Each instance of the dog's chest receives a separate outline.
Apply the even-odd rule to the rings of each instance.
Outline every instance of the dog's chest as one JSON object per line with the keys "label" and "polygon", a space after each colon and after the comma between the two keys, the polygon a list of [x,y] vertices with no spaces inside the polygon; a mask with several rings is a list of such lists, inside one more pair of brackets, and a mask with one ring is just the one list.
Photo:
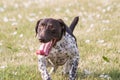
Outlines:
{"label": "dog's chest", "polygon": [[66,35],[62,37],[62,39],[58,42],[57,42],[56,46],[55,46],[52,48],[48,57],[52,62],[53,63],[57,65],[63,65],[67,60],[76,55],[77,55],[77,52],[75,51],[78,51],[75,39],[70,35],[67,33],[66,34]]}

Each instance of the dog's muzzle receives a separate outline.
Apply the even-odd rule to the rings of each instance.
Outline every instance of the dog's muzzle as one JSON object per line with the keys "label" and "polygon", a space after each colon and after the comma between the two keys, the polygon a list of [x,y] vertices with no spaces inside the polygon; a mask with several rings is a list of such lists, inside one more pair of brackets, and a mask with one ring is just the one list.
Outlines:
{"label": "dog's muzzle", "polygon": [[52,47],[56,44],[57,40],[56,39],[52,39],[52,40],[46,43],[41,43],[41,45],[39,49],[39,50],[36,51],[37,56],[38,55],[41,55],[48,56],[48,54],[49,54]]}

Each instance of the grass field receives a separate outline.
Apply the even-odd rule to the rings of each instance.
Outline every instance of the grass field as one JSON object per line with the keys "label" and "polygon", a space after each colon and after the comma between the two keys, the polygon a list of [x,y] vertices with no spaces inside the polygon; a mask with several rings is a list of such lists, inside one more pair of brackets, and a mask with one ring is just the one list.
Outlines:
{"label": "grass field", "polygon": [[[35,27],[37,20],[42,19],[40,18],[50,17],[58,19],[60,18],[63,19],[66,24],[69,25],[75,16],[79,16],[80,19],[78,24],[76,28],[75,29],[74,34],[77,38],[78,45],[80,52],[80,59],[78,71],[78,75],[77,80],[120,80],[120,0],[66,0],[14,0],[0,0],[0,80],[41,80],[40,75],[38,71],[37,64],[37,57],[35,53],[39,46],[40,45],[35,35],[34,27]],[[52,75],[52,79],[55,80],[66,80],[59,72],[61,71],[61,67],[57,72],[57,73]]]}

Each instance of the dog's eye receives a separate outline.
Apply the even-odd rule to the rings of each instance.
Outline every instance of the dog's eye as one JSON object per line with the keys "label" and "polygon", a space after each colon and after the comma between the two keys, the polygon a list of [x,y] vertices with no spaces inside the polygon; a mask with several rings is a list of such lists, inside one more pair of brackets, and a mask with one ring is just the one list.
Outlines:
{"label": "dog's eye", "polygon": [[49,27],[48,25],[49,29],[53,30],[54,29],[53,25],[49,25]]}
{"label": "dog's eye", "polygon": [[52,30],[52,33],[55,34],[56,32],[56,30]]}
{"label": "dog's eye", "polygon": [[43,30],[44,26],[39,26],[38,28],[38,32],[39,31]]}
{"label": "dog's eye", "polygon": [[45,23],[41,23],[41,26],[45,26],[46,24]]}

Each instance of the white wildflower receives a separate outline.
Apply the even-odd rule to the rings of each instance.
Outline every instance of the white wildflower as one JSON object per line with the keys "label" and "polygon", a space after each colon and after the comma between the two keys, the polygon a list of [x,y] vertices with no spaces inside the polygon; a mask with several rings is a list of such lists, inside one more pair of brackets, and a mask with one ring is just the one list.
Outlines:
{"label": "white wildflower", "polygon": [[35,18],[29,18],[28,16],[28,19],[27,17],[28,21],[33,22],[35,21]]}
{"label": "white wildflower", "polygon": [[83,13],[81,12],[78,13],[79,16],[83,16]]}
{"label": "white wildflower", "polygon": [[97,42],[102,44],[103,43],[106,41],[102,40],[98,40]]}
{"label": "white wildflower", "polygon": [[23,36],[23,34],[19,34],[21,35],[18,37],[22,38]]}
{"label": "white wildflower", "polygon": [[100,18],[100,14],[97,14],[96,17],[99,18]]}
{"label": "white wildflower", "polygon": [[85,10],[84,7],[80,7],[82,8],[80,9],[84,11]]}
{"label": "white wildflower", "polygon": [[107,46],[107,43],[104,43],[101,45],[106,46]]}
{"label": "white wildflower", "polygon": [[84,15],[88,15],[86,11],[83,12]]}
{"label": "white wildflower", "polygon": [[90,40],[85,40],[85,43],[90,43]]}
{"label": "white wildflower", "polygon": [[4,8],[0,7],[0,12],[4,12]]}
{"label": "white wildflower", "polygon": [[86,69],[84,69],[84,74],[86,75],[90,75],[92,73]]}
{"label": "white wildflower", "polygon": [[98,6],[97,8],[100,12],[101,10],[101,6]]}
{"label": "white wildflower", "polygon": [[102,74],[98,77],[103,78],[105,78],[109,80],[110,79],[112,78],[108,75],[106,74]]}
{"label": "white wildflower", "polygon": [[19,6],[16,2],[14,5],[15,8],[19,8]]}
{"label": "white wildflower", "polygon": [[16,35],[17,33],[17,31],[16,31],[12,33],[12,35]]}
{"label": "white wildflower", "polygon": [[110,11],[111,10],[111,6],[108,6],[107,9],[107,11]]}
{"label": "white wildflower", "polygon": [[102,74],[98,77],[104,78],[104,74]]}
{"label": "white wildflower", "polygon": [[0,54],[2,51],[2,49],[0,49]]}
{"label": "white wildflower", "polygon": [[24,2],[23,4],[25,8],[28,8],[30,6],[30,2]]}
{"label": "white wildflower", "polygon": [[60,8],[55,8],[55,11],[58,12],[62,9]]}
{"label": "white wildflower", "polygon": [[86,22],[86,19],[84,18],[82,18],[82,22]]}
{"label": "white wildflower", "polygon": [[36,16],[36,14],[34,13],[30,13],[29,16]]}
{"label": "white wildflower", "polygon": [[88,15],[88,19],[91,20],[93,20],[93,16],[92,15]]}
{"label": "white wildflower", "polygon": [[65,12],[69,14],[70,12],[69,8],[68,10],[67,8]]}
{"label": "white wildflower", "polygon": [[0,66],[0,69],[4,69],[8,66],[4,65],[2,66]]}
{"label": "white wildflower", "polygon": [[11,72],[15,75],[17,75],[17,72]]}
{"label": "white wildflower", "polygon": [[3,45],[1,41],[0,44],[1,47]]}
{"label": "white wildflower", "polygon": [[4,10],[5,9],[9,6],[5,4],[3,6]]}
{"label": "white wildflower", "polygon": [[8,17],[4,17],[3,21],[6,22],[10,21],[9,20]]}
{"label": "white wildflower", "polygon": [[25,46],[26,45],[21,45],[21,49],[22,47],[24,50]]}
{"label": "white wildflower", "polygon": [[10,25],[15,26],[19,23],[15,22],[14,22]]}
{"label": "white wildflower", "polygon": [[102,20],[102,22],[108,24],[106,23],[110,23],[110,21],[108,20]]}
{"label": "white wildflower", "polygon": [[34,22],[36,20],[33,18],[29,18],[30,23],[31,22]]}
{"label": "white wildflower", "polygon": [[110,31],[112,30],[112,29],[108,27],[106,27],[101,30],[103,31],[107,31],[105,30]]}
{"label": "white wildflower", "polygon": [[86,30],[86,32],[90,32],[91,30],[91,28],[90,28]]}
{"label": "white wildflower", "polygon": [[68,6],[72,6],[74,4],[70,3],[69,2]]}
{"label": "white wildflower", "polygon": [[102,31],[105,31],[106,29],[107,28],[103,28]]}
{"label": "white wildflower", "polygon": [[105,13],[106,11],[106,9],[103,9],[102,12]]}
{"label": "white wildflower", "polygon": [[63,20],[68,21],[68,18],[66,17],[63,18],[65,19]]}
{"label": "white wildflower", "polygon": [[119,55],[120,54],[120,50],[118,50]]}
{"label": "white wildflower", "polygon": [[110,44],[109,42],[107,45],[108,48],[111,48],[112,46],[111,42]]}
{"label": "white wildflower", "polygon": [[90,24],[90,28],[93,28],[94,26],[94,24]]}
{"label": "white wildflower", "polygon": [[40,12],[39,10],[39,14],[42,14],[41,10]]}
{"label": "white wildflower", "polygon": [[21,19],[22,19],[22,15],[20,14],[18,14],[18,18]]}

